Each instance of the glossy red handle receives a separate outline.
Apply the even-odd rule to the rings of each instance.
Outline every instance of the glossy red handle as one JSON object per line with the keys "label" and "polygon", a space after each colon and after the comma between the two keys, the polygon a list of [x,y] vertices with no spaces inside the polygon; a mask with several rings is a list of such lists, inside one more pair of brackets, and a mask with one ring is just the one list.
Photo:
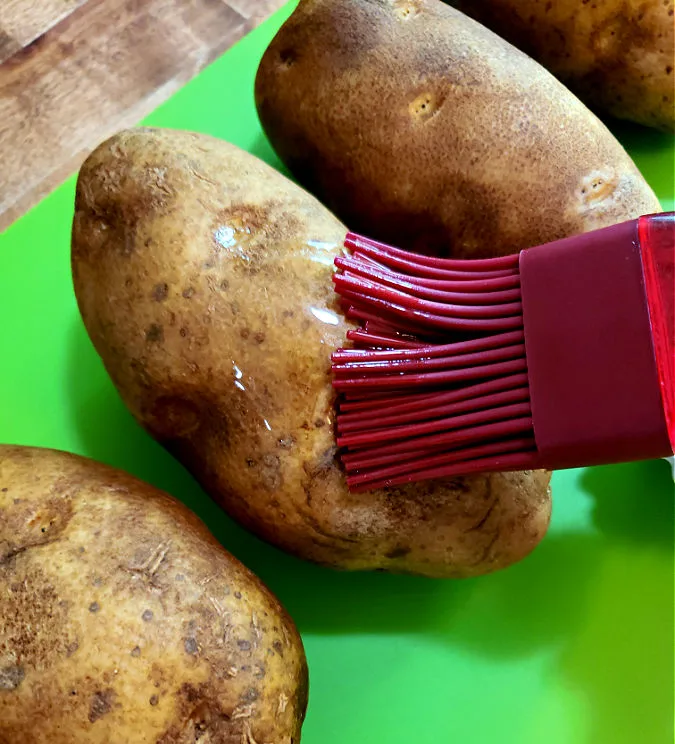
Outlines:
{"label": "glossy red handle", "polygon": [[671,446],[675,449],[675,212],[642,216],[638,221],[638,231],[649,311],[661,392]]}

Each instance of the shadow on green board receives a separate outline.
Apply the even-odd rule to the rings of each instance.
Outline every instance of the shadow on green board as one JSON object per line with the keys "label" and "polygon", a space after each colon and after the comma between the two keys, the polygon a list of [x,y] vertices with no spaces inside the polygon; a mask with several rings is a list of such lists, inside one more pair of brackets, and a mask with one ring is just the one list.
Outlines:
{"label": "shadow on green board", "polygon": [[599,531],[610,538],[635,543],[646,543],[671,553],[675,533],[675,488],[670,469],[664,461],[650,461],[591,468],[586,470],[581,477],[581,486],[592,496],[594,503],[592,514],[593,522]]}
{"label": "shadow on green board", "polygon": [[612,132],[627,150],[633,160],[660,200],[665,211],[675,209],[675,149],[672,135],[650,129],[634,123],[608,118],[605,122]]}
{"label": "shadow on green board", "polygon": [[295,180],[288,169],[279,158],[266,137],[261,133],[256,138],[248,150],[252,154],[265,162],[276,170],[292,180]]}

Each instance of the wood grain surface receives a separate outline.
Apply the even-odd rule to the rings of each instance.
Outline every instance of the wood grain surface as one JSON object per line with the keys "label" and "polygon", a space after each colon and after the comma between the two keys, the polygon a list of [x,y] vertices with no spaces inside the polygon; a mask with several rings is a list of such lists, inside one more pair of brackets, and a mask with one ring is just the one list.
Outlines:
{"label": "wood grain surface", "polygon": [[4,62],[8,58],[43,34],[60,21],[86,2],[86,0],[12,0],[2,0],[0,10],[0,62]]}
{"label": "wood grain surface", "polygon": [[0,232],[75,171],[92,148],[120,128],[134,125],[269,14],[284,4],[284,0],[0,0],[0,61],[0,113]]}

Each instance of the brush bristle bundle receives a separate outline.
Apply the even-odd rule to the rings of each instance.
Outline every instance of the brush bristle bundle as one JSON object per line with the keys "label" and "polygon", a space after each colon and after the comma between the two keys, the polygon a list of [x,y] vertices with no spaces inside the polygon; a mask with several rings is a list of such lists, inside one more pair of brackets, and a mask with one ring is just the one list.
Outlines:
{"label": "brush bristle bundle", "polygon": [[484,471],[525,469],[537,466],[528,384],[518,262],[518,255],[475,261],[443,259],[417,255],[349,233],[345,243],[352,255],[334,260],[338,269],[333,279],[347,316],[362,325],[346,335],[354,346],[337,350],[332,356],[335,389],[338,393],[338,441],[350,488],[360,491],[440,477],[449,477]]}

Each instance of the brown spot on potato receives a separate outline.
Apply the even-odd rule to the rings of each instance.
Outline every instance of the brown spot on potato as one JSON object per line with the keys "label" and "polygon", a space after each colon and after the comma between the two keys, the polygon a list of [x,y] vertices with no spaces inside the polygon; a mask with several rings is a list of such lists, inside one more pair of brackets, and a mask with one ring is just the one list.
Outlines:
{"label": "brown spot on potato", "polygon": [[146,342],[153,343],[158,343],[164,341],[164,331],[162,326],[158,324],[154,323],[147,328],[145,335]]}
{"label": "brown spot on potato", "polygon": [[240,650],[245,651],[249,651],[251,648],[251,643],[247,640],[238,640],[237,644]]}
{"label": "brown spot on potato", "polygon": [[182,297],[186,299],[190,299],[194,296],[196,291],[193,287],[189,287],[185,289],[184,289],[182,293]]}
{"label": "brown spot on potato", "polygon": [[98,602],[95,601],[90,604],[88,609],[90,613],[96,613],[100,610],[100,606]]}
{"label": "brown spot on potato", "polygon": [[17,689],[25,678],[25,672],[22,666],[18,665],[10,665],[0,669],[0,691],[4,690],[11,691]]}
{"label": "brown spot on potato", "polygon": [[259,697],[259,692],[254,688],[250,688],[241,696],[240,701],[246,704],[254,703]]}
{"label": "brown spot on potato", "polygon": [[252,276],[262,270],[267,272],[269,264],[269,246],[295,239],[302,226],[300,219],[279,200],[272,199],[259,204],[240,202],[218,212],[214,224],[214,234],[219,231],[222,236],[227,229],[228,240],[216,243],[219,255],[225,256],[229,259],[232,269],[244,272],[246,276]]}
{"label": "brown spot on potato", "polygon": [[71,657],[74,653],[76,653],[79,648],[79,643],[76,641],[72,641],[66,648],[66,655],[67,657]]}
{"label": "brown spot on potato", "polygon": [[275,640],[272,645],[274,649],[279,655],[283,657],[284,649],[283,650],[283,645],[280,640]]}
{"label": "brown spot on potato", "polygon": [[194,655],[198,653],[198,643],[194,637],[189,637],[184,639],[184,648],[186,652],[191,655]]}
{"label": "brown spot on potato", "polygon": [[150,697],[149,702],[150,706],[155,706],[159,703],[159,699],[158,695],[154,694]]}
{"label": "brown spot on potato", "polygon": [[282,480],[280,461],[279,456],[269,453],[263,456],[259,462],[258,471],[262,485],[266,490],[273,491],[277,489],[281,486]]}
{"label": "brown spot on potato", "polygon": [[385,554],[386,557],[390,559],[395,559],[404,557],[410,553],[411,549],[408,547],[403,546],[399,546],[392,549]]}
{"label": "brown spot on potato", "polygon": [[168,298],[168,292],[169,288],[167,283],[158,283],[153,287],[152,294],[153,300],[157,302],[162,302]]}
{"label": "brown spot on potato", "polygon": [[150,609],[145,609],[141,616],[142,620],[146,622],[150,622],[153,618],[153,613]]}
{"label": "brown spot on potato", "polygon": [[296,51],[292,48],[283,48],[279,54],[279,64],[280,68],[286,70],[290,68],[295,63],[297,58]]}
{"label": "brown spot on potato", "polygon": [[136,658],[140,657],[141,653],[141,650],[139,646],[135,646],[130,653],[132,657]]}
{"label": "brown spot on potato", "polygon": [[190,683],[183,683],[179,689],[179,693],[190,703],[194,703],[198,701],[200,697],[200,692],[195,686]]}
{"label": "brown spot on potato", "polygon": [[102,691],[98,691],[93,694],[90,705],[88,719],[92,724],[101,718],[111,711],[115,695],[114,691],[111,689],[107,689]]}

